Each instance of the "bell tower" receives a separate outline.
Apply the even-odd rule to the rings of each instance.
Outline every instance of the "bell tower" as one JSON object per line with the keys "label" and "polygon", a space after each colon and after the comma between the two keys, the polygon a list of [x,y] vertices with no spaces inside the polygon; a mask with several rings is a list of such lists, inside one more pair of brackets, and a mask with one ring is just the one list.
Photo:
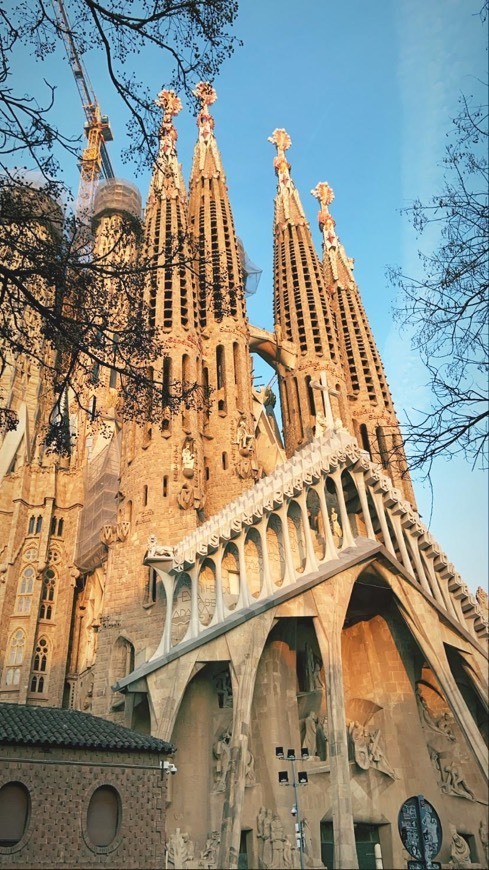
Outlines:
{"label": "bell tower", "polygon": [[338,326],[339,337],[348,388],[348,402],[355,435],[361,447],[366,450],[374,461],[378,462],[410,503],[416,505],[409,475],[398,421],[381,359],[365,311],[353,273],[353,260],[348,257],[336,234],[334,220],[329,211],[329,206],[334,199],[334,194],[327,182],[320,182],[312,192],[320,204],[318,219],[322,236],[324,280]]}
{"label": "bell tower", "polygon": [[210,402],[204,418],[203,432],[205,464],[206,515],[211,515],[254,483],[258,471],[255,456],[251,366],[249,347],[249,328],[245,307],[243,268],[230,205],[225,176],[214,133],[214,121],[209,109],[216,99],[216,93],[209,83],[200,83],[194,92],[200,102],[200,111],[197,116],[198,138],[194,152],[190,183],[188,217],[189,234],[198,258],[198,317],[203,350],[202,369],[202,383],[210,392]]}
{"label": "bell tower", "polygon": [[315,436],[335,427],[338,420],[347,427],[350,421],[335,318],[325,286],[320,262],[313,245],[309,226],[297,191],[290,175],[290,167],[285,153],[292,143],[285,129],[277,129],[269,139],[277,149],[274,165],[278,180],[274,219],[274,309],[275,327],[279,338],[294,342],[298,352],[296,368],[292,370],[282,364],[278,366],[286,451],[289,456]]}

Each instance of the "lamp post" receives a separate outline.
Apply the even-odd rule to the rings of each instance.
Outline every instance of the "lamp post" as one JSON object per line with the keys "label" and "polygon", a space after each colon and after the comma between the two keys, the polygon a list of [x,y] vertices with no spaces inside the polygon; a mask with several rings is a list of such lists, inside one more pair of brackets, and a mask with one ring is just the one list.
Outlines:
{"label": "lamp post", "polygon": [[300,861],[301,870],[304,870],[304,851],[303,822],[300,816],[300,810],[297,787],[308,783],[308,776],[306,771],[296,771],[296,761],[301,760],[307,760],[309,757],[309,750],[302,746],[300,758],[296,756],[294,749],[288,749],[286,757],[282,746],[276,747],[276,757],[292,764],[292,783],[289,782],[289,778],[288,771],[279,771],[278,776],[279,785],[287,786],[292,785],[294,789],[294,804],[291,811],[296,820],[295,823],[296,843],[299,849]]}

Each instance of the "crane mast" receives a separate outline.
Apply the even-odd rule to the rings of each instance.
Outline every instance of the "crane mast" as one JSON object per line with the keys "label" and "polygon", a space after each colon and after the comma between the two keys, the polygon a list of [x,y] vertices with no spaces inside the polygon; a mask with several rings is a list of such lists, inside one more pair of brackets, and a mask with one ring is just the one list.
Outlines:
{"label": "crane mast", "polygon": [[80,159],[80,180],[76,208],[77,215],[84,221],[90,220],[96,188],[101,176],[107,179],[114,178],[114,173],[105,142],[112,141],[113,137],[108,116],[101,113],[100,107],[75,43],[72,30],[63,0],[51,0],[59,26],[59,30],[64,42],[68,58],[86,117],[84,128],[87,142]]}

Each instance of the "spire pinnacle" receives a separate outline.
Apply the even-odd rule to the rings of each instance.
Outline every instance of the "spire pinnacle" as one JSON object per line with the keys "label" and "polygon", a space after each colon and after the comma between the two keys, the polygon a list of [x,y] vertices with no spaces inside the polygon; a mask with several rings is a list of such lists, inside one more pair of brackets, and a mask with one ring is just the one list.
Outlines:
{"label": "spire pinnacle", "polygon": [[268,137],[268,141],[275,145],[277,149],[277,155],[274,159],[273,164],[279,181],[279,185],[286,185],[291,182],[290,171],[290,165],[286,159],[285,152],[291,145],[291,139],[285,129],[280,128],[273,131],[272,136]]}
{"label": "spire pinnacle", "polygon": [[178,135],[173,123],[173,118],[181,111],[182,105],[180,98],[171,90],[161,90],[155,100],[156,105],[163,109],[163,118],[160,126],[161,148],[163,156],[175,151],[175,145]]}
{"label": "spire pinnacle", "polygon": [[311,194],[319,201],[321,207],[318,216],[319,227],[323,235],[325,249],[338,248],[338,241],[335,230],[335,222],[328,209],[329,204],[334,200],[334,193],[328,182],[319,182],[313,190],[311,190]]}
{"label": "spire pinnacle", "polygon": [[209,111],[209,106],[213,104],[217,99],[217,95],[215,90],[209,82],[200,82],[196,87],[193,93],[200,102],[200,110],[197,116],[197,124],[199,128],[199,138],[206,140],[211,136],[214,128],[214,120]]}

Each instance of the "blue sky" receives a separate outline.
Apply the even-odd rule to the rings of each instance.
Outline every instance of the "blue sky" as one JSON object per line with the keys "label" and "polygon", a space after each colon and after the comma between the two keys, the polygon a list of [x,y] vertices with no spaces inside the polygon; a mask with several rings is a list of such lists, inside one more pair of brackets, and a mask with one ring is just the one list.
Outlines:
{"label": "blue sky", "polygon": [[[408,275],[418,271],[417,247],[423,247],[400,210],[418,197],[427,199],[441,182],[440,160],[461,93],[485,95],[483,83],[487,61],[485,28],[477,15],[483,0],[344,0],[340,3],[323,0],[242,0],[235,33],[245,42],[225,64],[214,84],[219,98],[212,108],[216,123],[215,132],[225,167],[236,227],[252,260],[263,269],[259,289],[247,305],[251,322],[272,328],[272,218],[276,182],[272,164],[275,148],[266,140],[277,126],[286,128],[293,142],[287,156],[319,251],[318,205],[309,192],[320,181],[328,181],[336,194],[331,208],[339,237],[355,263],[356,278],[386,368],[398,415],[429,402],[425,372],[410,350],[408,336],[401,336],[392,321],[394,293],[385,276],[387,266],[399,264]],[[414,480],[420,514],[472,590],[487,583],[487,476],[461,461],[438,460],[433,475],[434,493],[433,510],[429,488]],[[16,73],[40,98],[43,76],[58,87],[54,114],[65,131],[78,136],[84,120],[78,94],[61,46],[58,53],[32,74],[32,60],[25,55],[15,57]],[[109,147],[115,173],[137,182],[145,199],[149,182],[148,174],[135,178],[131,165],[121,163],[120,152],[127,144],[124,113],[115,101],[98,56],[92,51],[84,59],[102,110],[110,115],[115,138]],[[196,135],[195,121],[187,106],[176,120],[179,156],[187,179]],[[166,80],[165,59],[140,57],[134,71],[157,93]],[[64,160],[67,182],[76,192],[77,174],[75,163]],[[259,362],[255,368],[264,385],[273,373]]]}

